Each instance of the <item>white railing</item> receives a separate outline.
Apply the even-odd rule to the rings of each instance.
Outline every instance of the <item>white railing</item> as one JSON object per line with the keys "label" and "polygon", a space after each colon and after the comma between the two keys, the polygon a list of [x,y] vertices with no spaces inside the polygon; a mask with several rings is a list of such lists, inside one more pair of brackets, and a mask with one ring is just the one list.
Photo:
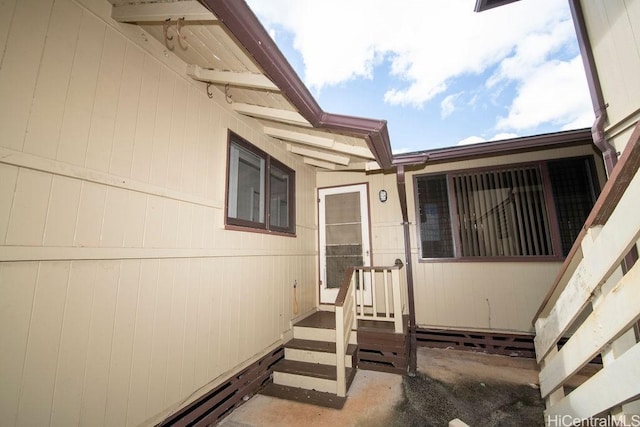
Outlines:
{"label": "white railing", "polygon": [[346,396],[347,386],[345,358],[347,354],[347,350],[352,332],[356,327],[355,306],[356,308],[355,291],[355,280],[354,269],[350,268],[345,275],[343,282],[336,300],[335,307],[336,331],[336,351],[337,387],[336,394],[341,397]]}
{"label": "white railing", "polygon": [[[364,284],[364,286],[358,286],[356,290],[357,297],[356,314],[356,319],[367,320],[372,320],[392,322],[396,333],[403,333],[403,305],[400,280],[400,269],[404,266],[400,263],[393,266],[389,266],[355,267],[355,273],[358,284]],[[367,292],[370,292],[370,298],[367,297]]]}
{"label": "white railing", "polygon": [[[357,319],[394,322],[394,332],[403,333],[403,309],[400,276],[400,270],[403,266],[401,262],[393,266],[381,267],[352,267],[345,274],[342,284],[335,302],[337,391],[338,396],[346,396],[347,384],[345,359],[352,332],[357,328]],[[366,292],[370,292],[370,303],[367,303]]]}
{"label": "white railing", "polygon": [[[640,261],[624,274],[620,264],[640,238],[640,174],[636,166],[640,161],[640,148],[637,140],[631,140],[624,155],[635,153],[635,158],[628,156],[606,186],[587,223],[589,227],[572,259],[567,259],[566,265],[575,265],[557,283],[567,283],[556,298],[546,302],[535,323],[536,334],[535,343],[537,360],[540,364],[540,391],[546,402],[545,420],[548,425],[557,425],[564,420],[589,420],[595,417],[611,417],[624,422],[624,416],[640,413],[638,403],[629,403],[640,396],[640,346],[634,329],[640,318]],[[602,355],[603,367],[571,392],[564,386],[598,355]],[[568,336],[568,340],[560,349],[557,342]]]}

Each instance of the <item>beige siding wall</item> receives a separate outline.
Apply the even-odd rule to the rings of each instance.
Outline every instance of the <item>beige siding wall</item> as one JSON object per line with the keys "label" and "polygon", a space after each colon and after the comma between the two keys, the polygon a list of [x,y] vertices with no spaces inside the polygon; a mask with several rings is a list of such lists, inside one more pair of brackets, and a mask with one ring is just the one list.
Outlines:
{"label": "beige siding wall", "polygon": [[590,0],[583,0],[582,3],[589,36],[604,96],[604,100],[608,105],[607,111],[608,117],[607,134],[612,140],[618,151],[622,151],[630,135],[630,129],[640,118],[640,45],[640,0],[616,0],[612,1]]}
{"label": "beige siding wall", "polygon": [[[293,281],[297,280],[301,314],[316,307],[316,247],[315,172],[262,134],[260,126],[231,112],[221,95],[210,101],[203,86],[184,76],[184,64],[135,26],[117,25],[109,20],[110,5],[104,0],[9,0],[0,3],[0,216],[0,425],[137,425],[182,402],[204,386],[263,353],[290,329]],[[298,238],[225,231],[223,214],[227,128],[234,131],[296,170]]]}
{"label": "beige siding wall", "polygon": [[[411,224],[411,239],[417,323],[422,326],[430,326],[467,329],[488,329],[508,331],[533,332],[531,321],[561,266],[561,262],[528,262],[524,263],[504,262],[419,262],[413,179],[413,175],[478,167],[593,154],[593,148],[583,146],[553,150],[427,166],[421,170],[409,172],[407,178],[408,213]],[[377,265],[392,264],[396,257],[405,260],[400,208],[395,175],[378,173],[367,174],[352,172],[337,173],[330,172],[318,174],[318,187],[334,186],[360,182],[369,182],[373,263]],[[378,193],[383,188],[390,194],[386,203],[378,201]],[[598,168],[600,179],[604,183],[604,172],[600,161]]]}

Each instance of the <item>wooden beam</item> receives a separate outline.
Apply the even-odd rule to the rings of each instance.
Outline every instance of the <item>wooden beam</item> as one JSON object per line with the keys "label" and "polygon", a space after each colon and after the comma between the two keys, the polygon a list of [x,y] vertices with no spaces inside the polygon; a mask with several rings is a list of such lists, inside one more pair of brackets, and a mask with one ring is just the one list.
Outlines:
{"label": "wooden beam", "polygon": [[293,153],[308,157],[343,165],[347,166],[351,160],[347,157],[341,156],[329,153],[313,150],[293,145],[288,145],[288,150]]}
{"label": "wooden beam", "polygon": [[311,124],[301,115],[297,112],[288,110],[277,109],[268,107],[241,103],[233,103],[231,106],[233,110],[241,114],[256,118],[260,118],[307,127],[311,127]]}
{"label": "wooden beam", "polygon": [[309,165],[318,167],[330,170],[336,170],[336,164],[319,160],[304,157],[303,160],[305,164],[309,164]]}
{"label": "wooden beam", "polygon": [[369,149],[365,147],[353,146],[335,141],[333,138],[321,137],[288,130],[269,127],[265,126],[263,131],[268,135],[277,138],[301,144],[309,145],[326,149],[340,153],[350,155],[371,159],[375,158]]}
{"label": "wooden beam", "polygon": [[625,255],[629,250],[640,238],[640,217],[637,213],[637,201],[640,194],[640,174],[636,174],[622,196],[616,208],[594,241],[593,247],[586,253],[547,317],[538,319],[535,324],[536,334],[535,343],[537,359],[539,363],[557,342],[569,329],[575,320],[590,301],[592,294],[609,276],[620,264]]}
{"label": "wooden beam", "polygon": [[562,419],[562,417],[585,419],[592,417],[633,398],[640,394],[640,368],[638,364],[640,357],[640,342],[624,353],[610,365],[605,367],[555,405],[545,411],[546,419]]}
{"label": "wooden beam", "polygon": [[577,372],[585,365],[608,344],[629,329],[640,317],[640,264],[636,264],[622,279],[615,287],[615,291],[602,295],[602,300],[579,328],[554,357],[548,357],[548,361],[540,373],[540,390],[543,398],[561,385],[567,379]]}
{"label": "wooden beam", "polygon": [[213,83],[219,83],[252,88],[268,90],[279,91],[278,87],[273,84],[265,75],[246,72],[238,72],[204,69],[194,63],[187,66],[187,75],[196,80]]}
{"label": "wooden beam", "polygon": [[381,170],[381,169],[380,165],[376,162],[375,161],[373,162],[367,162],[367,164],[365,166],[365,170],[368,171],[374,171]]}
{"label": "wooden beam", "polygon": [[331,149],[335,141],[331,138],[322,137],[293,131],[264,126],[264,133],[270,136],[287,141],[319,147],[327,149]]}
{"label": "wooden beam", "polygon": [[120,22],[161,22],[169,19],[173,20],[182,19],[186,21],[218,21],[212,12],[207,9],[195,0],[166,3],[150,3],[131,5],[113,6],[111,15],[114,20]]}

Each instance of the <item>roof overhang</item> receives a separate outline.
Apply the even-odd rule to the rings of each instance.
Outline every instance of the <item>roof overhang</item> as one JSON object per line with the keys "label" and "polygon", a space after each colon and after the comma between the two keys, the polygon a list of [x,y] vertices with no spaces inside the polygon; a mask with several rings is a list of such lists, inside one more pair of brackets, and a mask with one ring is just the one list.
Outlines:
{"label": "roof overhang", "polygon": [[300,156],[305,164],[328,170],[351,170],[366,171],[392,167],[392,157],[386,121],[328,113],[322,110],[245,1],[239,0],[108,0],[112,5],[111,16],[115,21],[126,24],[126,31],[131,31],[130,25],[137,25],[143,32],[143,42],[150,51],[164,56],[173,69],[196,81],[211,99],[223,105],[227,103],[229,108],[240,115],[252,118],[262,125],[264,134],[281,142],[292,155]]}
{"label": "roof overhang", "polygon": [[592,139],[591,128],[566,131],[523,137],[459,146],[396,155],[393,161],[393,165],[417,165],[427,163],[439,163],[464,160],[472,158],[479,158],[513,154],[525,152],[529,152],[581,145],[592,145]]}
{"label": "roof overhang", "polygon": [[386,120],[379,120],[327,113],[322,110],[314,98],[279,49],[255,15],[244,1],[230,0],[200,0],[225,26],[261,67],[268,78],[280,89],[282,93],[298,110],[303,117],[315,128],[337,131],[356,136],[363,137],[383,170],[392,166],[392,155]]}
{"label": "roof overhang", "polygon": [[477,12],[481,12],[497,7],[512,3],[520,0],[476,0],[474,11]]}

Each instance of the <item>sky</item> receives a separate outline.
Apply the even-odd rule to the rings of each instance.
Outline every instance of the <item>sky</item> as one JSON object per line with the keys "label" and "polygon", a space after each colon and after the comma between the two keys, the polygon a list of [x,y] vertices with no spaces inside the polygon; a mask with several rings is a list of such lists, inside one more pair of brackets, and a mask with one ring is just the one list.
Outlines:
{"label": "sky", "polygon": [[480,13],[473,12],[475,0],[322,0],[247,0],[250,6],[325,112],[387,120],[392,148],[395,154],[588,127],[592,125],[594,117],[567,0],[524,0]]}

